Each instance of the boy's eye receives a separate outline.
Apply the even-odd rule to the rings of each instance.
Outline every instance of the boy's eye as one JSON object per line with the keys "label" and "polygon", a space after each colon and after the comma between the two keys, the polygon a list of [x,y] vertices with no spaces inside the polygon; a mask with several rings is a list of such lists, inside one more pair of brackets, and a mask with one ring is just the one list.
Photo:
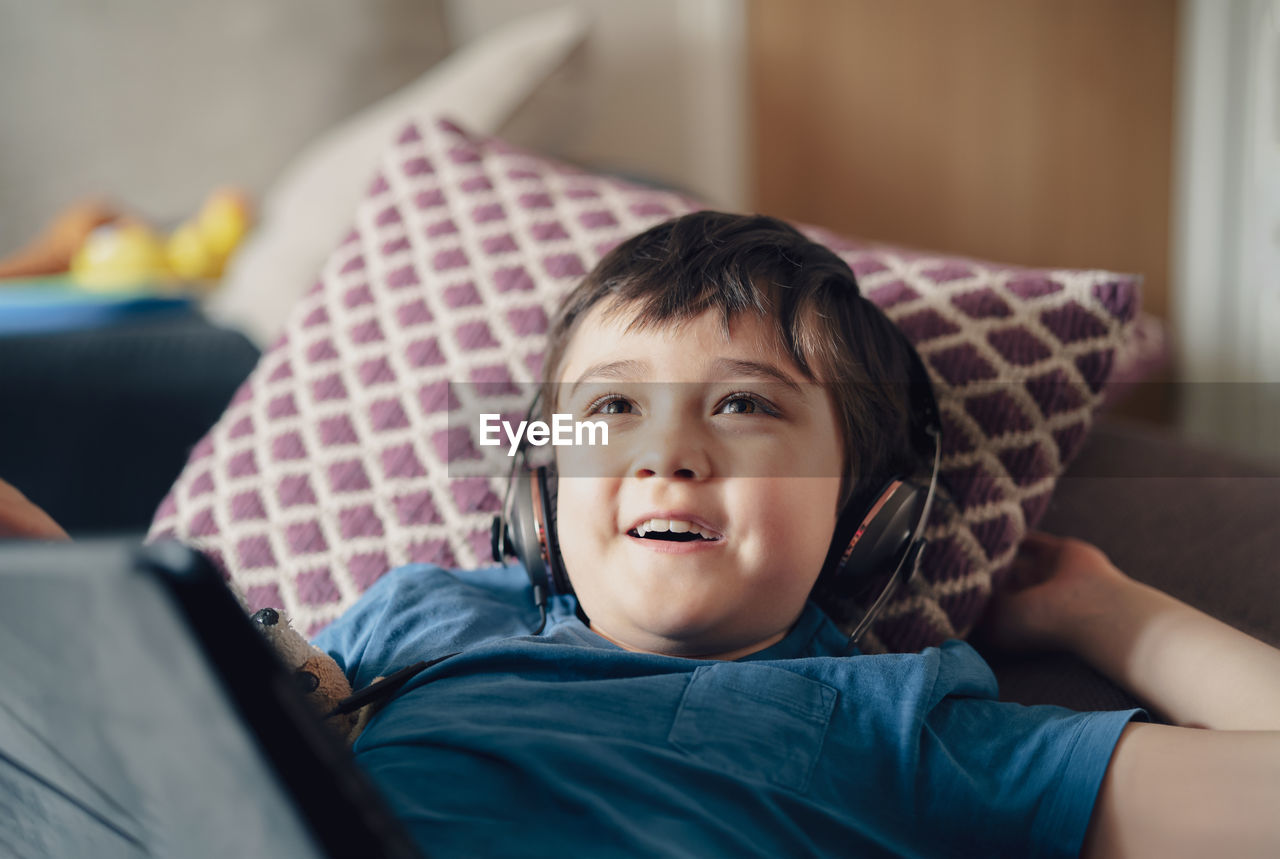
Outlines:
{"label": "boy's eye", "polygon": [[587,408],[587,414],[630,414],[633,410],[633,404],[625,398],[618,395],[606,395],[592,402]]}
{"label": "boy's eye", "polygon": [[743,393],[731,395],[722,400],[717,409],[717,413],[724,414],[764,414],[777,417],[778,412],[765,401],[755,395]]}

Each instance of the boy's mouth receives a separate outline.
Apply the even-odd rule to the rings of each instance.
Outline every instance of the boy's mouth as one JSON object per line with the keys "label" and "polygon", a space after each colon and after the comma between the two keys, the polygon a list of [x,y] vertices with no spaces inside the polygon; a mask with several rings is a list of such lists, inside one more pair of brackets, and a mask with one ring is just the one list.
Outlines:
{"label": "boy's mouth", "polygon": [[722,539],[721,535],[703,523],[686,519],[670,518],[648,518],[637,523],[625,533],[630,536],[648,540],[685,543],[698,541],[713,542]]}

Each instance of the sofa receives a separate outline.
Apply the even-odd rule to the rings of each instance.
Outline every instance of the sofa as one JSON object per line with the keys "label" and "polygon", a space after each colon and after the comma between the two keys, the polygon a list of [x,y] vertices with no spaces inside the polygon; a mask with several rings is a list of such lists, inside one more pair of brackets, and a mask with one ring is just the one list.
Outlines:
{"label": "sofa", "polygon": [[[1128,419],[1105,418],[1098,423],[1077,458],[1063,475],[1040,527],[1049,532],[1082,538],[1099,545],[1122,570],[1274,646],[1280,646],[1280,534],[1275,518],[1280,511],[1280,471],[1274,465],[1251,462],[1179,436],[1174,430]],[[1029,704],[1052,703],[1079,709],[1115,709],[1139,705],[1130,696],[1075,659],[1056,655],[991,659],[1005,699]]]}

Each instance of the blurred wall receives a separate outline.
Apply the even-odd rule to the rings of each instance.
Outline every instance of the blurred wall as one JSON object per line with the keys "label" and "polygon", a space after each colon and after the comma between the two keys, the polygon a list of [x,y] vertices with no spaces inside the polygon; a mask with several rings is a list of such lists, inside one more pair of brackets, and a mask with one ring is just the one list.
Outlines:
{"label": "blurred wall", "polygon": [[217,3],[157,2],[150,0],[0,0],[0,254],[28,241],[62,206],[86,195],[106,195],[161,223],[178,220],[194,211],[208,191],[221,184],[238,184],[260,194],[300,147],[338,120],[415,78],[448,53],[440,0],[223,0]]}
{"label": "blurred wall", "polygon": [[741,0],[445,0],[449,33],[461,44],[508,20],[537,9],[573,4],[591,20],[591,31],[582,49],[551,77],[501,131],[508,140],[584,165],[680,188],[720,207],[735,209],[746,205],[747,152],[745,105],[744,7]]}

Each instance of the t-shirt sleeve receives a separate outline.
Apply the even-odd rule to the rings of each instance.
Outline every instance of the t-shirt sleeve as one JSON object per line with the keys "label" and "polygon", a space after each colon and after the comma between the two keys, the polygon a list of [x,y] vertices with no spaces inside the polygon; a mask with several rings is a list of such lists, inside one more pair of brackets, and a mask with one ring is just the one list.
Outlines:
{"label": "t-shirt sleeve", "polygon": [[334,657],[356,690],[415,662],[438,658],[493,639],[529,634],[539,615],[530,598],[527,576],[520,567],[500,567],[471,571],[453,571],[429,565],[411,565],[392,570],[379,579],[347,611],[314,638],[313,643]]}
{"label": "t-shirt sleeve", "polygon": [[969,647],[943,648],[936,684],[944,693],[925,717],[920,749],[921,805],[926,820],[954,833],[969,833],[975,842],[955,845],[960,855],[1076,856],[1080,851],[1105,772],[1123,728],[1133,719],[1147,719],[1141,709],[1082,713],[1055,706],[1029,706],[997,701],[974,688],[978,665],[989,674],[989,669]]}

